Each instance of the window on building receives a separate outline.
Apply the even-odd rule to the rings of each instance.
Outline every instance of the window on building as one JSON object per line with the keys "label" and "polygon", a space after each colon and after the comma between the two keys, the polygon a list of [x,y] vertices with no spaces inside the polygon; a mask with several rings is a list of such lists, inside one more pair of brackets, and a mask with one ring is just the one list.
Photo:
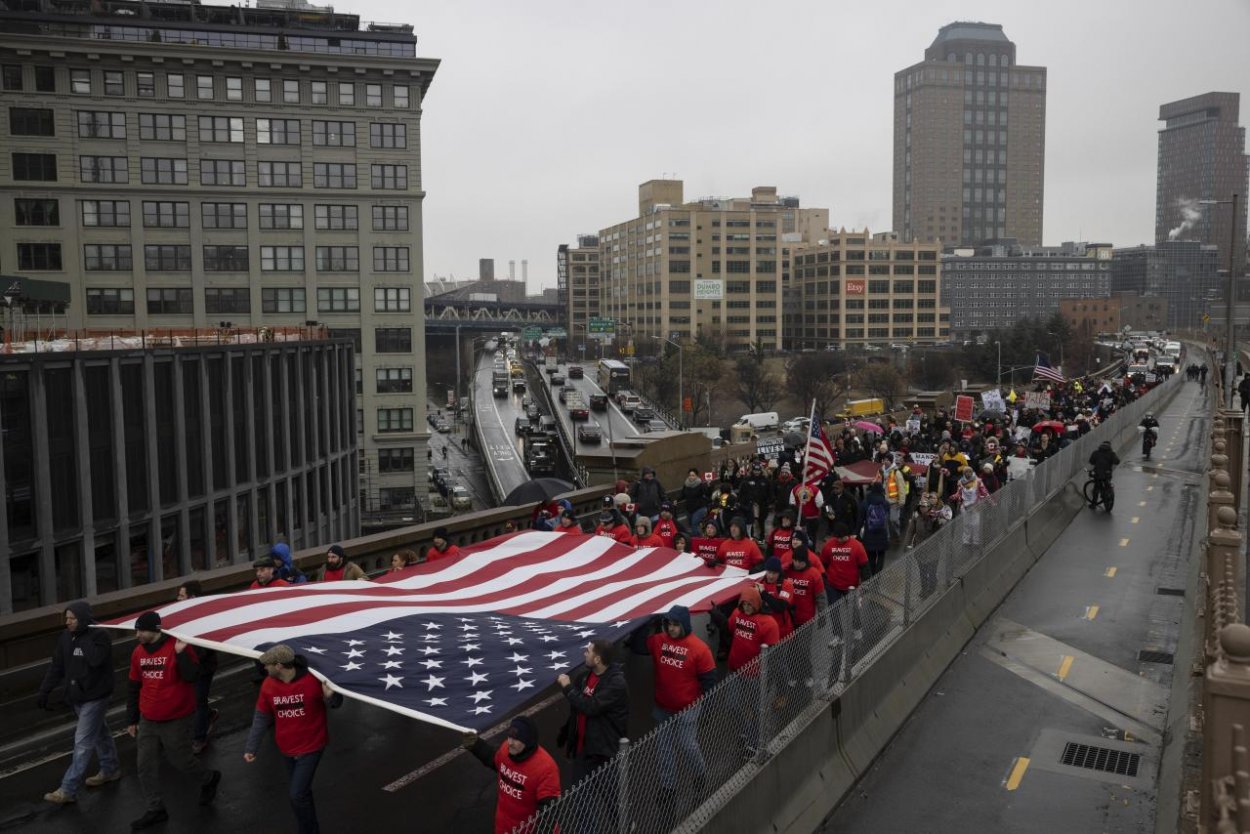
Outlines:
{"label": "window on building", "polygon": [[408,109],[410,106],[410,87],[407,85],[395,85],[393,88],[393,99],[394,107],[400,109]]}
{"label": "window on building", "polygon": [[413,389],[413,373],[412,368],[377,368],[376,373],[376,390],[378,394],[395,393],[411,393]]}
{"label": "window on building", "polygon": [[141,160],[141,181],[145,184],[161,184],[184,185],[188,184],[188,175],[187,160],[180,158],[149,158],[145,157]]}
{"label": "window on building", "polygon": [[302,168],[300,162],[276,162],[260,161],[258,165],[258,185],[262,187],[302,187]]}
{"label": "window on building", "polygon": [[134,290],[127,288],[87,288],[86,293],[86,310],[88,315],[134,315]]}
{"label": "window on building", "polygon": [[298,230],[303,228],[303,204],[284,204],[262,203],[259,207],[260,229],[291,229]]}
{"label": "window on building", "polygon": [[249,270],[249,255],[247,246],[219,245],[205,245],[203,249],[204,271],[232,272],[230,271],[245,272]]}
{"label": "window on building", "polygon": [[324,81],[312,81],[310,84],[310,99],[312,104],[317,105],[324,105],[328,104],[328,84]]}
{"label": "window on building", "polygon": [[300,97],[299,80],[283,80],[283,103],[300,103]]}
{"label": "window on building", "polygon": [[406,272],[410,271],[409,260],[409,247],[373,247],[373,268],[375,272]]}
{"label": "window on building", "polygon": [[409,227],[409,221],[408,206],[386,206],[374,205],[372,209],[373,219],[373,230],[378,231],[407,231]]}
{"label": "window on building", "polygon": [[300,123],[298,119],[280,119],[258,118],[256,122],[257,128],[257,143],[262,144],[287,145],[299,145],[301,140]]}
{"label": "window on building", "polygon": [[315,229],[320,230],[358,230],[358,207],[353,205],[333,205],[317,204],[315,208]]}
{"label": "window on building", "polygon": [[413,430],[413,408],[379,408],[377,412],[378,433],[395,432],[407,432]]}
{"label": "window on building", "polygon": [[304,267],[303,246],[260,246],[262,271],[303,271]]}
{"label": "window on building", "polygon": [[408,188],[407,165],[379,164],[372,164],[371,169],[371,187],[375,189],[394,190],[402,190]]}
{"label": "window on building", "polygon": [[54,66],[34,66],[34,74],[35,90],[38,92],[56,92],[56,71]]}
{"label": "window on building", "polygon": [[359,268],[359,248],[355,246],[318,246],[315,251],[316,269],[320,272],[357,272]]}
{"label": "window on building", "polygon": [[356,145],[355,123],[350,121],[339,121],[313,120],[313,144],[317,146],[340,147],[352,147]]}
{"label": "window on building", "polygon": [[71,93],[81,95],[90,95],[92,91],[91,76],[90,70],[82,69],[73,69],[70,71],[71,83]]}
{"label": "window on building", "polygon": [[122,71],[103,71],[104,89],[105,96],[121,96],[125,95],[124,82],[124,75]]}
{"label": "window on building", "polygon": [[354,106],[355,97],[354,94],[355,90],[353,82],[338,82],[338,101],[340,106]]}
{"label": "window on building", "polygon": [[410,312],[411,308],[410,295],[410,289],[406,287],[390,288],[379,287],[374,289],[375,299],[375,312]]}
{"label": "window on building", "polygon": [[87,244],[83,246],[84,266],[85,271],[130,271],[132,267],[131,245],[121,244]]}
{"label": "window on building", "polygon": [[229,203],[205,202],[201,204],[202,228],[207,229],[247,229],[247,203]]}
{"label": "window on building", "polygon": [[318,312],[322,313],[339,312],[360,312],[359,288],[353,287],[319,287],[317,291],[318,305]]}
{"label": "window on building", "polygon": [[254,81],[254,98],[257,103],[267,103],[272,101],[272,84],[271,79],[265,78],[256,78]]}
{"label": "window on building", "polygon": [[146,293],[147,301],[147,313],[151,315],[172,314],[191,314],[193,310],[192,290],[188,288],[149,288]]}
{"label": "window on building", "polygon": [[294,287],[277,288],[267,287],[261,289],[262,305],[262,313],[306,313],[306,292],[304,288]]}
{"label": "window on building", "polygon": [[205,288],[205,312],[209,314],[250,314],[250,290],[244,287],[239,288]]}
{"label": "window on building", "polygon": [[411,328],[404,327],[375,328],[375,353],[410,353],[412,349]]}
{"label": "window on building", "polygon": [[145,140],[186,141],[186,117],[182,115],[157,114],[139,113],[140,138]]}
{"label": "window on building", "polygon": [[240,143],[244,142],[243,125],[243,119],[239,117],[217,116],[198,116],[199,138],[200,142],[235,143]]}
{"label": "window on building", "polygon": [[145,269],[150,272],[185,272],[191,270],[191,247],[187,245],[157,244],[147,244],[144,248]]}
{"label": "window on building", "polygon": [[15,198],[14,202],[16,226],[60,226],[59,215],[59,204],[57,199],[33,199]]}
{"label": "window on building", "polygon": [[[415,466],[414,450],[410,447],[402,448],[384,448],[378,450],[378,471],[383,474],[392,473],[414,472]],[[388,495],[388,502],[394,502],[398,497],[394,495]]]}
{"label": "window on building", "polygon": [[200,177],[201,185],[229,186],[236,187],[246,186],[245,164],[243,160],[200,159]]}
{"label": "window on building", "polygon": [[156,94],[155,74],[152,72],[136,72],[136,89],[138,97],[150,98],[154,98]]}
{"label": "window on building", "polygon": [[19,92],[23,90],[23,70],[21,65],[3,65],[0,69],[0,89]]}
{"label": "window on building", "polygon": [[12,153],[12,176],[15,181],[57,181],[57,160],[55,154],[24,153]]}
{"label": "window on building", "polygon": [[97,111],[77,111],[78,137],[83,138],[126,139],[126,125],[125,114],[121,112]]}
{"label": "window on building", "polygon": [[349,163],[323,163],[315,162],[314,167],[314,186],[320,188],[349,189],[356,189],[356,165]]}
{"label": "window on building", "polygon": [[171,73],[166,75],[166,81],[167,97],[172,98],[181,99],[185,98],[185,78],[183,74],[177,73]]}
{"label": "window on building", "polygon": [[82,225],[86,227],[130,227],[130,206],[129,201],[84,200],[81,204]]}
{"label": "window on building", "polygon": [[406,134],[406,125],[402,124],[382,123],[371,123],[370,128],[370,146],[376,148],[393,148],[402,149],[407,147]]}
{"label": "window on building", "polygon": [[62,270],[62,264],[61,245],[57,243],[18,243],[18,268],[25,270]]}
{"label": "window on building", "polygon": [[371,107],[381,107],[383,103],[382,96],[382,84],[365,84],[366,96],[366,106]]}
{"label": "window on building", "polygon": [[143,219],[144,226],[150,228],[189,228],[189,203],[172,201],[143,201],[142,205]]}
{"label": "window on building", "polygon": [[229,101],[243,101],[243,81],[241,77],[226,77],[226,99]]}
{"label": "window on building", "polygon": [[128,158],[124,156],[80,156],[80,180],[85,183],[102,183],[123,184],[128,182]]}
{"label": "window on building", "polygon": [[[13,107],[9,109],[9,126],[10,134],[14,136],[41,136],[50,137],[55,135],[54,114],[52,108],[34,108]],[[80,125],[83,113],[79,113]],[[123,137],[124,139],[124,121],[123,123]],[[80,126],[80,136],[83,136]]]}
{"label": "window on building", "polygon": [[197,98],[201,100],[210,100],[215,97],[214,82],[213,76],[199,75],[197,78]]}

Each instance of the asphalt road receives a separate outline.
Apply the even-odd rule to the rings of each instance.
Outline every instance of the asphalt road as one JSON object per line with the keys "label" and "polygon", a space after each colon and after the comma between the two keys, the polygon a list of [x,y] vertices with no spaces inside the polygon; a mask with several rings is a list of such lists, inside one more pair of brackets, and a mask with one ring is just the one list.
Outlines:
{"label": "asphalt road", "polygon": [[[1184,589],[1186,565],[1193,551],[1207,420],[1197,384],[1187,384],[1161,416],[1161,436],[1152,461],[1142,461],[1139,445],[1118,451],[1123,461],[1115,476],[1117,499],[1113,515],[1085,510],[1064,532],[935,685],[924,701],[845,801],[824,824],[820,832],[1058,832],[1062,831],[1153,832],[1159,752],[1173,667],[1169,663],[1140,661],[1140,650],[1174,653],[1184,599],[1158,589]],[[1106,747],[1140,755],[1138,777],[1114,776],[1060,763],[1068,742]]]}
{"label": "asphalt road", "polygon": [[476,420],[482,445],[481,452],[489,472],[504,496],[531,478],[524,466],[520,441],[515,432],[515,419],[521,415],[521,394],[510,392],[507,398],[495,398],[490,387],[494,363],[493,353],[484,351],[478,361],[474,376]]}

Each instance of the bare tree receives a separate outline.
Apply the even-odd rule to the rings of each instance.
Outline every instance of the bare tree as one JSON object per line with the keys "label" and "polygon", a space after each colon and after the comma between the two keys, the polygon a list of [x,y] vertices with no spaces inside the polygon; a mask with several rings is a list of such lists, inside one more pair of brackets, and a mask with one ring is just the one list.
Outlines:
{"label": "bare tree", "polygon": [[869,363],[857,372],[857,380],[859,387],[869,392],[872,396],[886,400],[887,406],[891,404],[903,390],[902,379],[896,369],[892,365],[881,363]]}
{"label": "bare tree", "polygon": [[766,369],[763,352],[753,345],[751,352],[746,356],[736,359],[734,363],[734,389],[741,401],[745,403],[749,412],[757,412],[769,409],[782,395],[783,389],[779,381]]}
{"label": "bare tree", "polygon": [[786,365],[786,383],[788,390],[798,397],[805,407],[814,400],[818,414],[824,415],[830,412],[841,388],[839,377],[846,372],[847,364],[845,356],[839,352],[824,352],[820,353],[804,353],[792,356]]}

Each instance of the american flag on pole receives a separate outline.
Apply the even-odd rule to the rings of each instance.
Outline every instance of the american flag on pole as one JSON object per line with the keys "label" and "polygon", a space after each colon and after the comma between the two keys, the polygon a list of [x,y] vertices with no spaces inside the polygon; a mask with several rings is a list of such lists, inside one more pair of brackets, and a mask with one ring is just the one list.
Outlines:
{"label": "american flag on pole", "polygon": [[808,441],[806,449],[803,483],[815,483],[820,481],[833,469],[835,462],[835,453],[824,434],[814,401],[810,421]]}
{"label": "american flag on pole", "polygon": [[1057,382],[1065,382],[1066,380],[1064,376],[1050,364],[1048,357],[1045,353],[1038,352],[1033,375],[1034,379],[1039,377]]}
{"label": "american flag on pole", "polygon": [[[619,638],[676,603],[698,610],[736,593],[747,574],[737,569],[711,570],[703,560],[665,548],[635,548],[604,537],[526,531],[501,537],[465,550],[461,556],[391,574],[376,582],[344,581],[252,590],[173,603],[159,609],[163,632],[192,644],[256,658],[269,646],[284,642],[307,659],[310,667],[344,694],[421,720],[456,729],[485,729],[553,683],[558,674],[582,663],[582,649],[592,637]],[[106,624],[119,629],[133,629],[135,617]]]}

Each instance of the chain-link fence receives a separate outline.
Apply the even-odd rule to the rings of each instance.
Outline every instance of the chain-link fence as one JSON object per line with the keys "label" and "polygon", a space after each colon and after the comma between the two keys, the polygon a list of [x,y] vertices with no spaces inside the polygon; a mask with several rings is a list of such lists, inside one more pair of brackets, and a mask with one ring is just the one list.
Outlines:
{"label": "chain-link fence", "polygon": [[576,834],[650,834],[701,829],[726,799],[753,779],[760,765],[788,743],[918,617],[996,545],[1086,467],[1090,453],[1105,439],[1119,446],[1161,398],[1161,391],[1181,383],[1178,376],[1112,414],[1097,427],[1021,477],[964,511],[850,594],[819,610],[818,615],[776,646],[766,648],[756,661],[730,675],[685,711],[671,716],[657,715],[657,726],[640,739],[623,743],[617,756],[572,787],[517,832]]}

